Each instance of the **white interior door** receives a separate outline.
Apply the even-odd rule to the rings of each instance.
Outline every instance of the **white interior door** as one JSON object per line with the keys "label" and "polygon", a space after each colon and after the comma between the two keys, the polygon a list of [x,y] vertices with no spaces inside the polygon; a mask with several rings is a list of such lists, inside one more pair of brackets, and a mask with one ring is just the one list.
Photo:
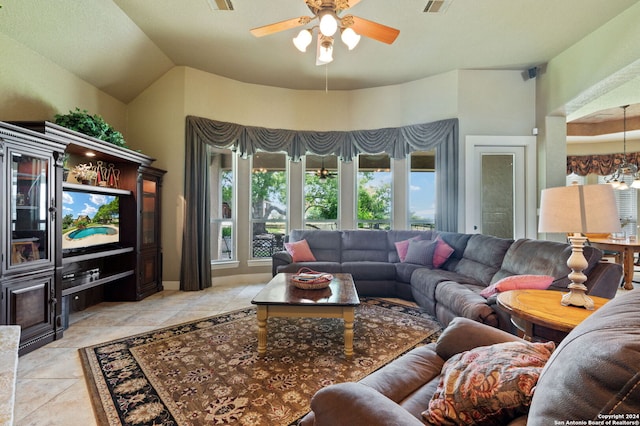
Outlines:
{"label": "white interior door", "polygon": [[528,160],[528,154],[531,150],[531,142],[535,148],[535,138],[529,137],[508,137],[469,137],[467,139],[466,198],[466,232],[483,234],[515,239],[527,237],[534,238],[536,217],[535,210],[536,197],[535,192],[535,169]]}

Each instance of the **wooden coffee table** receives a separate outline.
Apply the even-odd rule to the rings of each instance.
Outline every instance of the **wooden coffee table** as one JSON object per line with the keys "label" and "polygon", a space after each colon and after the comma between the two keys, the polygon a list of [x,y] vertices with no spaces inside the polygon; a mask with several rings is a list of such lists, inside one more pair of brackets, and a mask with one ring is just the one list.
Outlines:
{"label": "wooden coffee table", "polygon": [[279,273],[254,297],[251,303],[257,305],[258,337],[258,354],[266,354],[267,338],[267,321],[269,317],[299,317],[340,318],[344,319],[344,335],[345,355],[349,356],[353,355],[353,328],[355,307],[360,304],[359,299],[351,274],[333,274],[334,278],[327,288],[319,290],[302,290],[294,286],[290,279],[296,274],[288,273]]}
{"label": "wooden coffee table", "polygon": [[557,344],[577,325],[602,306],[610,300],[600,297],[588,296],[594,301],[595,309],[590,311],[582,307],[568,306],[562,306],[560,302],[564,292],[551,290],[536,290],[528,289],[507,291],[497,294],[497,304],[501,309],[511,314],[511,320],[514,325],[523,335],[526,340],[554,340]]}

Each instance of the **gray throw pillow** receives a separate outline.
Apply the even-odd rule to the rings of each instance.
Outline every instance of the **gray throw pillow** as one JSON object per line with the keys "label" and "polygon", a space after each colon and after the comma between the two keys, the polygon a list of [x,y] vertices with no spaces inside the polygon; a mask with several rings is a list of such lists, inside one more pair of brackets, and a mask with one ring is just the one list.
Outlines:
{"label": "gray throw pillow", "polygon": [[409,247],[404,262],[407,263],[417,264],[432,267],[433,265],[433,257],[437,243],[435,240],[409,240]]}

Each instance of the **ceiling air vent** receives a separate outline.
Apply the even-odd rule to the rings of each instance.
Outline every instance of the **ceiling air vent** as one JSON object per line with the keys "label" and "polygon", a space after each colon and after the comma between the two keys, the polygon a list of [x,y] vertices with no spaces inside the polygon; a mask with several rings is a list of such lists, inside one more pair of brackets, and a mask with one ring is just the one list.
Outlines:
{"label": "ceiling air vent", "polygon": [[425,13],[444,13],[448,8],[453,0],[429,0],[424,10]]}
{"label": "ceiling air vent", "polygon": [[234,10],[231,0],[207,0],[208,3],[212,10],[217,11],[227,11]]}

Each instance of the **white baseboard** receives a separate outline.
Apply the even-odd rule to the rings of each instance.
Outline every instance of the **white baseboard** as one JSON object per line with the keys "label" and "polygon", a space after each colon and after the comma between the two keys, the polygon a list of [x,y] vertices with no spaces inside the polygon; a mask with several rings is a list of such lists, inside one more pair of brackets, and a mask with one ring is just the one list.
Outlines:
{"label": "white baseboard", "polygon": [[[211,278],[214,286],[218,285],[222,285],[226,286],[231,285],[243,285],[264,283],[268,283],[272,277],[270,273],[261,273],[257,274],[248,274],[224,276]],[[180,281],[163,281],[163,286],[165,290],[180,290]]]}

